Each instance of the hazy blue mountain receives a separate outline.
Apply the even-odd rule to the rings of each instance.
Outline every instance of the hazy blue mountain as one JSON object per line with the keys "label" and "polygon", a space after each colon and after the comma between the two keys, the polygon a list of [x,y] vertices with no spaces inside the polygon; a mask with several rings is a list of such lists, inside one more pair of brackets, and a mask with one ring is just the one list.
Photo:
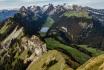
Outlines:
{"label": "hazy blue mountain", "polygon": [[15,13],[16,15],[17,11],[15,10],[1,10],[0,13],[0,22],[10,17],[14,16]]}

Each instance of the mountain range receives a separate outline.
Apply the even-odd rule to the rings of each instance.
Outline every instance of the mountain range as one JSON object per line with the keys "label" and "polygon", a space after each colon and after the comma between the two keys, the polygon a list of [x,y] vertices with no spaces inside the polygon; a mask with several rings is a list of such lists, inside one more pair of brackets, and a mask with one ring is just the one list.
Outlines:
{"label": "mountain range", "polygon": [[0,61],[0,70],[103,70],[104,68],[104,18],[104,9],[95,9],[88,7],[84,7],[76,5],[66,5],[68,4],[54,6],[53,4],[48,4],[50,5],[38,6],[32,6],[25,8],[27,7],[22,6],[20,9],[16,10],[4,10],[0,11]]}

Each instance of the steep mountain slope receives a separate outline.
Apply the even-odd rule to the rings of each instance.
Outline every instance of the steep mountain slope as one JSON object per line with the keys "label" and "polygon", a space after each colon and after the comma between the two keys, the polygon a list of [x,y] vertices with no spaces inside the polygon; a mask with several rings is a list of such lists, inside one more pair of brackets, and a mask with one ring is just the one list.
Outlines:
{"label": "steep mountain slope", "polygon": [[[66,55],[70,55],[68,56],[73,58],[72,59],[76,60],[78,63],[82,63],[86,61],[88,59],[90,58],[88,57],[96,56],[100,54],[102,54],[104,53],[103,51],[97,50],[93,48],[88,47],[90,48],[86,47],[88,46],[85,46],[81,45],[83,46],[79,45],[81,46],[75,45],[70,45],[70,46],[63,44],[57,40],[56,40],[53,38],[47,38],[46,40],[47,48],[50,49],[56,49],[66,54]],[[95,54],[98,53],[97,51],[99,51],[99,53],[99,54]],[[95,52],[93,51],[95,50]],[[93,50],[90,50],[91,49]],[[82,59],[81,60],[81,58],[82,58]]]}
{"label": "steep mountain slope", "polygon": [[[62,32],[62,34],[65,33],[68,37],[66,38],[74,42],[75,41],[76,41],[80,38],[81,34],[81,32],[89,31],[88,32],[92,29],[93,26],[92,21],[90,16],[87,15],[89,14],[85,11],[68,11],[70,12],[65,12],[63,16],[61,17],[59,21],[54,24],[53,25],[51,29],[49,31],[49,35],[51,35],[53,31],[55,33],[56,31],[56,33],[60,32],[58,33]],[[82,37],[84,37],[83,35]]]}
{"label": "steep mountain slope", "polygon": [[[40,40],[39,37],[35,36],[36,35],[31,35],[31,36],[24,31],[26,31],[24,26],[18,22],[16,22],[15,18],[17,18],[17,16],[13,16],[15,17],[10,18],[6,21],[4,23],[0,24],[0,69],[3,70],[25,70],[32,61],[37,60],[41,55],[42,57],[42,54],[47,52],[46,46],[45,43]],[[18,18],[17,20],[19,21]]]}
{"label": "steep mountain slope", "polygon": [[96,57],[94,57],[89,60],[84,64],[80,66],[77,70],[103,70],[104,68],[104,54]]}
{"label": "steep mountain slope", "polygon": [[103,27],[104,25],[104,19],[103,21],[104,17],[104,10],[102,9],[95,9],[87,7],[86,8],[86,9],[90,14],[92,17],[100,21],[102,25]]}
{"label": "steep mountain slope", "polygon": [[30,66],[26,69],[29,70],[33,70],[35,69],[40,70],[44,70],[42,69],[47,70],[62,70],[60,69],[65,70],[74,70],[72,68],[68,67],[65,61],[65,60],[61,54],[61,53],[55,50],[51,50],[53,51],[50,51],[42,56],[41,59],[40,59],[37,61],[29,65]]}
{"label": "steep mountain slope", "polygon": [[60,17],[59,21],[55,22],[48,32],[47,33],[48,36],[54,36],[58,39],[65,43],[70,44],[86,44],[90,46],[98,48],[103,49],[103,42],[104,36],[103,38],[104,33],[103,35],[104,31],[104,26],[102,26],[99,20],[95,19],[91,16],[90,17],[89,12],[85,11],[87,10],[82,9],[78,11],[71,11],[65,12],[61,18]]}

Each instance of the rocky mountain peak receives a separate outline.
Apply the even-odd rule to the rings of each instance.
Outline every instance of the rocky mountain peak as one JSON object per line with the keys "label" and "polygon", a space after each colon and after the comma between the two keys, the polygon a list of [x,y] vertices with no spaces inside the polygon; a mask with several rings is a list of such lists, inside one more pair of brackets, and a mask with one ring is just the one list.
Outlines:
{"label": "rocky mountain peak", "polygon": [[46,9],[45,13],[48,14],[54,10],[54,8],[53,4],[49,4],[47,10]]}
{"label": "rocky mountain peak", "polygon": [[22,6],[19,11],[19,13],[20,13],[24,16],[28,15],[27,14],[27,8],[26,10],[25,6]]}
{"label": "rocky mountain peak", "polygon": [[19,11],[22,12],[26,12],[28,10],[24,7],[26,6],[22,6]]}

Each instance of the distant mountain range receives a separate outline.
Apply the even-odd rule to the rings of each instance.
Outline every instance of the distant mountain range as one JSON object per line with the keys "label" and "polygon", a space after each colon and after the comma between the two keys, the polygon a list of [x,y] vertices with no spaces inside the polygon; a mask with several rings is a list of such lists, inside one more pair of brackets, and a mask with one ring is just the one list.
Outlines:
{"label": "distant mountain range", "polygon": [[[42,7],[38,6],[34,6],[36,5],[28,7],[27,6],[27,10],[33,12],[35,15],[40,16],[37,14],[40,14],[45,13],[51,16],[53,16],[61,14],[61,16],[63,12],[70,10],[77,9],[77,10],[83,8],[87,10],[87,11],[91,13],[92,16],[96,16],[96,18],[97,18],[102,22],[104,22],[102,19],[104,18],[103,16],[104,14],[104,9],[94,9],[89,7],[85,7],[77,6],[76,4],[76,8],[71,5],[69,5],[67,4],[54,6],[53,4],[48,4],[50,5],[43,5]],[[0,21],[2,21],[12,16],[15,16],[13,15],[17,13],[19,9],[17,10],[0,10]],[[22,10],[22,7],[21,8]],[[41,13],[39,13],[39,12],[40,12]],[[100,17],[99,18],[99,16],[100,16]],[[101,18],[101,16],[102,16],[102,17]]]}
{"label": "distant mountain range", "polygon": [[17,10],[1,10],[0,13],[0,22],[4,20],[9,18],[10,17],[15,16],[13,15],[17,13]]}

